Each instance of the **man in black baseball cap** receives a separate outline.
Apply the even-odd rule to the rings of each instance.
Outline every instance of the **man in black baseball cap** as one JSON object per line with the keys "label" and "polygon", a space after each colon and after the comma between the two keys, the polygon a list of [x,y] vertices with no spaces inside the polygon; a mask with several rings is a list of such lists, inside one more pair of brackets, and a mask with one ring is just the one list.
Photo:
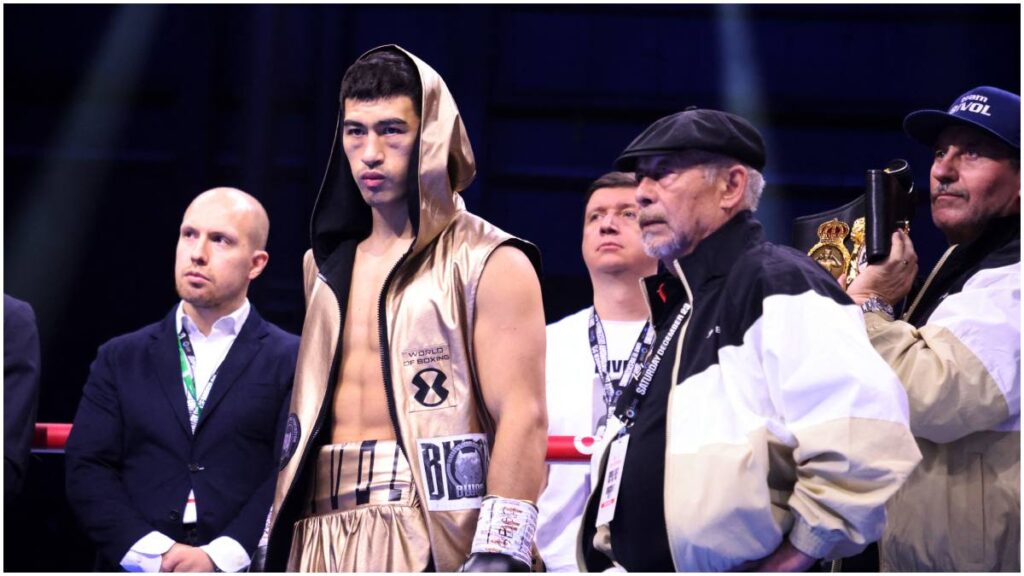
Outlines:
{"label": "man in black baseball cap", "polygon": [[[947,111],[923,110],[908,115],[904,121],[904,130],[914,139],[937,151],[931,174],[932,193],[931,200],[933,221],[951,243],[961,243],[978,237],[985,229],[992,218],[1019,213],[1020,96],[997,88],[982,86],[960,96]],[[965,160],[984,159],[983,165]]]}
{"label": "man in black baseball cap", "polygon": [[753,215],[764,185],[765,147],[762,136],[747,120],[728,112],[692,108],[654,122],[616,160],[616,169],[635,171],[642,238],[648,254],[659,259],[665,272],[642,280],[657,336],[644,369],[622,380],[616,412],[626,428],[612,443],[582,528],[584,567],[592,572],[608,568],[612,561],[631,571],[805,570],[817,560],[853,555],[882,534],[885,501],[897,490],[920,457],[905,418],[906,396],[892,370],[874,353],[849,300],[829,274],[804,253],[765,242],[762,226]]}
{"label": "man in black baseball cap", "polygon": [[[1020,95],[985,85],[960,95],[947,110],[921,110],[906,116],[903,128],[910,137],[935,150],[930,175],[932,220],[952,245],[917,293],[909,294],[917,268],[914,248],[908,234],[895,232],[889,259],[863,269],[847,291],[864,310],[868,333],[878,353],[897,371],[909,395],[911,424],[923,456],[922,464],[888,506],[889,521],[879,547],[883,571],[1020,571]],[[891,317],[891,305],[909,295],[910,308],[897,321]]]}

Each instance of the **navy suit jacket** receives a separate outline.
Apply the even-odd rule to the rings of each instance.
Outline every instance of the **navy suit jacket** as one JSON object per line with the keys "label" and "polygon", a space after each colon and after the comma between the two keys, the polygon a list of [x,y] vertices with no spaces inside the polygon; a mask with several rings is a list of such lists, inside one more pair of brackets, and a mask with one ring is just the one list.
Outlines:
{"label": "navy suit jacket", "polygon": [[5,502],[20,492],[27,471],[38,405],[40,368],[40,345],[34,312],[29,304],[4,294],[4,490]]}
{"label": "navy suit jacket", "polygon": [[196,493],[199,544],[204,544],[220,536],[230,536],[252,554],[262,533],[273,496],[283,419],[288,407],[298,348],[298,338],[263,320],[253,307],[218,371],[194,434],[190,429],[175,328],[175,309],[162,321],[102,344],[91,369],[66,448],[66,484],[68,499],[78,519],[105,559],[116,567],[130,547],[154,529],[181,543],[185,540],[182,517],[190,489]]}

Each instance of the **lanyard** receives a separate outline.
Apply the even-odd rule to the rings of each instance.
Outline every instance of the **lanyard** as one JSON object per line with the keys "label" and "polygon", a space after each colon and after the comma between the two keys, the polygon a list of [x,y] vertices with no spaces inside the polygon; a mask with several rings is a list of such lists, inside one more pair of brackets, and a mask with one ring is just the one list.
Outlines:
{"label": "lanyard", "polygon": [[194,374],[195,370],[196,356],[186,329],[183,325],[179,334],[178,349],[183,381],[189,402],[190,423],[194,432],[204,405],[207,393],[217,375],[219,368],[212,374],[203,390],[197,393]]}
{"label": "lanyard", "polygon": [[[646,362],[635,366],[626,384],[623,388],[628,392],[632,393],[628,408],[620,411],[619,418],[626,424],[620,431],[620,436],[627,432],[635,422],[640,403],[645,398],[652,380],[660,364],[669,345],[680,328],[688,318],[693,307],[685,301],[661,343]],[[622,379],[626,380],[627,374],[624,374]]]}
{"label": "lanyard", "polygon": [[604,399],[607,409],[608,418],[614,414],[615,406],[622,393],[622,388],[628,384],[628,375],[632,374],[638,363],[647,357],[654,340],[654,332],[651,328],[650,322],[645,323],[641,332],[634,345],[626,365],[619,379],[613,380],[607,371],[608,359],[608,352],[606,335],[596,309],[592,309],[589,321],[588,333],[592,355],[604,390]]}

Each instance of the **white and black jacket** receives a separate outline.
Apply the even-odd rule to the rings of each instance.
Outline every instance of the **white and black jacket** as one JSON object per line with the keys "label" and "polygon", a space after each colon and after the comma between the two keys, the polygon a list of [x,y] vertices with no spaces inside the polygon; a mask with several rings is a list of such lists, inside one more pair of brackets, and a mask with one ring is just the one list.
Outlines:
{"label": "white and black jacket", "polygon": [[[880,537],[885,521],[885,501],[897,490],[921,458],[908,427],[907,397],[892,371],[873,350],[865,334],[862,313],[823,269],[798,251],[764,242],[761,224],[745,210],[701,242],[693,253],[675,262],[675,274],[644,279],[655,327],[664,324],[662,315],[679,308],[663,296],[684,298],[693,307],[674,349],[668,349],[658,371],[672,371],[672,384],[667,399],[664,481],[664,518],[672,561],[677,571],[724,571],[767,556],[787,537],[797,549],[819,559],[852,555]],[[665,282],[675,282],[681,289],[665,290]]]}
{"label": "white and black jacket", "polygon": [[985,233],[972,242],[954,246],[941,259],[902,320],[893,321],[871,312],[864,317],[873,346],[896,372],[908,392],[911,427],[923,456],[922,462],[887,506],[891,518],[880,544],[881,568],[888,571],[1020,571],[1020,341],[1020,215],[990,221]]}

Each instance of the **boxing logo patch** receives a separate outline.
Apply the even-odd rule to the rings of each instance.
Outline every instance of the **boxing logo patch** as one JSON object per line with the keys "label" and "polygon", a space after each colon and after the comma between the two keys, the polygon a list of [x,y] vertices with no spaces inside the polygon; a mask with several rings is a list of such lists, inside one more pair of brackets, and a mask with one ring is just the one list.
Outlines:
{"label": "boxing logo patch", "polygon": [[286,425],[279,464],[279,470],[283,470],[294,454],[300,438],[301,427],[296,413],[291,413],[288,418]]}
{"label": "boxing logo patch", "polygon": [[429,511],[479,509],[486,491],[486,478],[489,461],[489,448],[485,434],[468,434],[466,435],[439,437],[417,440],[422,475],[426,489],[425,500]]}
{"label": "boxing logo patch", "polygon": [[448,408],[457,406],[452,378],[450,349],[446,343],[409,349],[402,352],[402,377],[412,401],[408,403],[410,412]]}
{"label": "boxing logo patch", "polygon": [[448,389],[444,387],[447,377],[443,372],[434,368],[427,368],[414,375],[412,383],[418,389],[414,395],[414,399],[422,405],[428,407],[436,407],[445,401],[449,394]]}

